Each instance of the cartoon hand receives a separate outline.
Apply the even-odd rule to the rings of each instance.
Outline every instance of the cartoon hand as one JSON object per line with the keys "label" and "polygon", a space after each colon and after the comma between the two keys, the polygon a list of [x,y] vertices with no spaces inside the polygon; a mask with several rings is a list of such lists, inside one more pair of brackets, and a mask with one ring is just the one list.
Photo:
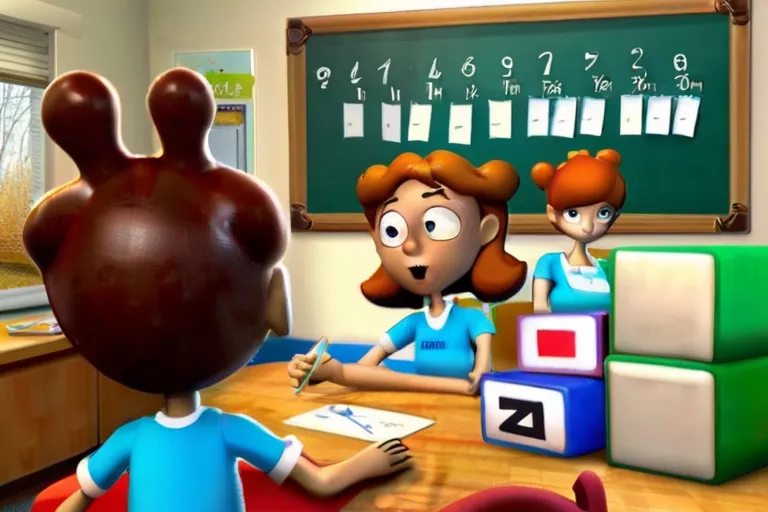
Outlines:
{"label": "cartoon hand", "polygon": [[479,390],[480,379],[485,372],[473,371],[469,373],[470,384],[468,388],[468,393],[472,395],[478,394]]}
{"label": "cartoon hand", "polygon": [[373,478],[398,472],[413,467],[413,461],[408,447],[402,443],[401,439],[392,439],[379,443],[373,444],[359,452],[350,459],[351,464],[355,469],[357,473],[365,478]]}
{"label": "cartoon hand", "polygon": [[[287,368],[291,386],[297,388],[312,368],[318,354],[312,353],[310,354],[296,354],[289,363]],[[326,372],[324,367],[331,359],[330,354],[324,352],[319,365],[312,376],[311,381],[316,382],[322,381],[327,379]]]}

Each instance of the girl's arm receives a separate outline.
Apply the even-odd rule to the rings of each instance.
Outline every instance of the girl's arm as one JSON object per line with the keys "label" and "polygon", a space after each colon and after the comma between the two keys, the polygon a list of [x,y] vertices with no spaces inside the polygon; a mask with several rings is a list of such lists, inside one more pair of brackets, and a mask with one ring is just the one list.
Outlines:
{"label": "girl's arm", "polygon": [[93,500],[78,489],[78,490],[71,495],[60,505],[56,508],[56,512],[85,512],[92,502]]}
{"label": "girl's arm", "polygon": [[358,364],[366,366],[379,366],[390,354],[380,345],[374,345],[358,362]]}
{"label": "girl's arm", "polygon": [[492,340],[493,338],[490,333],[485,333],[478,336],[475,341],[476,349],[474,369],[472,373],[478,376],[491,371]]}
{"label": "girl's arm", "polygon": [[535,313],[550,313],[551,311],[549,300],[549,296],[553,286],[553,282],[548,279],[538,278],[534,278],[533,283],[533,308]]}

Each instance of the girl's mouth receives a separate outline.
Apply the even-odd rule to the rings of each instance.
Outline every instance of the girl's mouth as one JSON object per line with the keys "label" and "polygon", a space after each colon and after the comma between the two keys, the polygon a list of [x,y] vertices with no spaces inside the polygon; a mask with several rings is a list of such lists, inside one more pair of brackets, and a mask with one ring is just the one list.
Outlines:
{"label": "girl's mouth", "polygon": [[418,280],[422,280],[425,278],[428,267],[423,265],[415,265],[417,266],[408,267],[414,279]]}

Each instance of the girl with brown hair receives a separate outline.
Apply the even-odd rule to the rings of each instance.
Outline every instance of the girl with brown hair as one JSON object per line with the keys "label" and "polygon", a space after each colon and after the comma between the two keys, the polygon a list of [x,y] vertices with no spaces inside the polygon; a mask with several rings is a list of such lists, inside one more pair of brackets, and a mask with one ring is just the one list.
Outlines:
{"label": "girl with brown hair", "polygon": [[[358,180],[357,195],[364,211],[382,265],[361,286],[361,292],[371,302],[380,306],[420,309],[428,301],[426,310],[411,313],[382,336],[379,342],[356,364],[341,364],[325,353],[312,376],[313,382],[326,381],[360,389],[399,390],[474,394],[480,376],[491,369],[491,341],[496,329],[482,311],[458,306],[444,299],[444,295],[469,292],[482,301],[504,301],[517,293],[526,280],[527,265],[505,251],[504,245],[508,226],[508,202],[518,190],[519,178],[513,165],[494,159],[477,169],[459,155],[447,151],[436,151],[424,158],[412,153],[403,153],[388,166],[376,165],[369,168]],[[415,344],[415,374],[401,374],[379,366],[384,359],[411,343]],[[289,363],[288,372],[294,386],[298,386],[310,370],[317,355],[298,355]]]}
{"label": "girl with brown hair", "polygon": [[548,163],[538,163],[531,169],[532,178],[538,187],[546,192],[547,201],[546,212],[549,220],[555,228],[573,241],[573,248],[568,252],[547,253],[538,260],[534,273],[533,292],[534,312],[570,313],[607,311],[610,307],[610,290],[606,274],[599,264],[587,251],[587,244],[604,237],[618,218],[626,198],[626,184],[619,170],[622,157],[614,150],[606,149],[598,152],[594,158],[585,150],[568,153],[568,159],[556,169]]}

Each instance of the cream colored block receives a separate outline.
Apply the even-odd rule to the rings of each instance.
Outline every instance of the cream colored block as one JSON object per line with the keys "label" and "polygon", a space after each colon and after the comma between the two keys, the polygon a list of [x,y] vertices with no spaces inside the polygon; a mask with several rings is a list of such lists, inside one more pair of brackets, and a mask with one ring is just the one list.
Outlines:
{"label": "cream colored block", "polygon": [[609,443],[611,462],[618,464],[697,479],[709,480],[715,477],[715,388],[713,375],[704,371],[625,362],[608,362]]}
{"label": "cream colored block", "polygon": [[713,361],[714,347],[715,261],[713,255],[697,253],[679,253],[619,251],[616,255],[614,296],[615,306],[612,321],[614,325],[614,352],[619,353],[688,359],[709,362]]}

